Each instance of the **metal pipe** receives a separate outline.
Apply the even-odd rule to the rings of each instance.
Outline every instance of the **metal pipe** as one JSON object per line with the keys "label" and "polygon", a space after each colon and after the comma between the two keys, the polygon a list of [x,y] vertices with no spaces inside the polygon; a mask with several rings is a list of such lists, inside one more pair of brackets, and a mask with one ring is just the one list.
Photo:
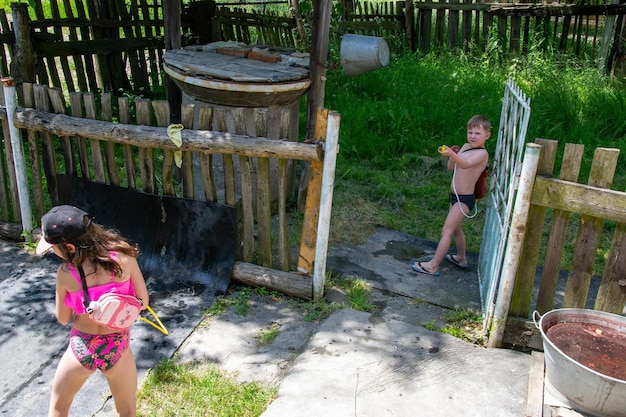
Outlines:
{"label": "metal pipe", "polygon": [[14,163],[16,172],[17,187],[23,231],[27,242],[32,244],[32,235],[33,225],[29,191],[28,178],[20,131],[16,127],[14,122],[17,106],[15,84],[13,77],[6,77],[1,79],[4,91],[5,103]]}

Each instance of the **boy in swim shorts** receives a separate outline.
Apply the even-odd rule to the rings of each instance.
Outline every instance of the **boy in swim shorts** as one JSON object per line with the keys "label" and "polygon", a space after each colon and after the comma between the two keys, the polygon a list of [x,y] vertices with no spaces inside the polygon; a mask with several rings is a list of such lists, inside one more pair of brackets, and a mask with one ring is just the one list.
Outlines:
{"label": "boy in swim shorts", "polygon": [[69,345],[59,362],[53,381],[48,417],[66,417],[76,394],[90,375],[99,370],[106,376],[119,417],[136,417],[137,368],[130,344],[130,329],[116,330],[101,325],[90,319],[85,303],[85,295],[78,269],[83,268],[89,300],[96,300],[105,293],[112,291],[137,297],[142,301],[144,308],[149,302],[146,284],[137,262],[138,250],[116,232],[97,225],[85,211],[72,206],[65,205],[54,207],[42,217],[42,237],[35,251],[40,255],[51,250],[64,261],[58,268],[56,278],[56,304],[55,313],[58,321],[64,325],[72,322]]}
{"label": "boy in swim shorts", "polygon": [[[441,237],[433,258],[427,262],[416,261],[412,265],[413,270],[421,274],[440,276],[439,265],[444,259],[460,268],[464,269],[468,267],[466,256],[466,245],[465,236],[461,227],[461,223],[474,207],[475,203],[474,189],[478,179],[487,166],[489,154],[484,147],[485,142],[489,139],[491,124],[488,118],[482,115],[475,115],[467,122],[467,142],[457,151],[453,148],[446,146],[441,146],[438,153],[449,158],[447,165],[448,169],[455,172],[451,183],[451,190],[449,211],[443,227]],[[456,246],[456,254],[447,254],[453,238]]]}

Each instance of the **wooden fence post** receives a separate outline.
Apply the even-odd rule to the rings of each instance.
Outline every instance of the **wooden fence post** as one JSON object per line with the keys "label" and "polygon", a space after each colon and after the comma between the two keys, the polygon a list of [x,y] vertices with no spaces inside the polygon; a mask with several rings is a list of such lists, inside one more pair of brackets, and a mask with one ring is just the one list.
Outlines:
{"label": "wooden fence post", "polygon": [[[309,185],[306,197],[306,202],[300,248],[298,260],[298,272],[305,274],[312,274],[316,255],[316,243],[319,214],[319,205],[321,194],[323,166],[323,161],[310,161]],[[327,130],[328,109],[320,109],[317,114],[316,130],[315,135],[325,140],[325,135],[320,132]]]}
{"label": "wooden fence post", "polygon": [[[36,57],[31,37],[30,19],[28,13],[28,3],[15,3],[11,3],[15,43],[14,55],[11,61],[10,68],[10,73],[18,87],[21,83],[26,82],[32,83],[36,82]],[[18,96],[21,97],[21,91],[18,90]]]}
{"label": "wooden fence post", "polygon": [[416,25],[415,10],[413,0],[406,0],[405,5],[405,40],[407,44],[407,48],[412,51],[416,50],[415,46],[416,36]]}
{"label": "wooden fence post", "polygon": [[515,282],[515,275],[520,259],[520,254],[524,240],[527,220],[534,180],[538,164],[541,146],[533,143],[527,143],[524,158],[511,223],[509,235],[504,256],[502,273],[498,288],[496,303],[487,346],[492,347],[500,347],[503,339],[513,290]]}
{"label": "wooden fence post", "polygon": [[[317,139],[313,134],[318,130],[315,125],[318,120],[317,114],[319,110],[324,108],[326,71],[330,23],[332,8],[332,1],[326,0],[320,0],[315,2],[313,18],[313,27],[312,42],[310,50],[310,59],[309,70],[311,82],[310,89],[307,95],[307,114],[306,139]],[[305,206],[308,192],[309,179],[311,168],[309,164],[304,161],[301,175],[300,188],[298,194],[298,209],[300,210]]]}
{"label": "wooden fence post", "polygon": [[[541,245],[541,237],[545,220],[546,206],[531,205],[529,210],[526,233],[525,231],[526,236],[520,258],[519,265],[517,269],[513,295],[509,312],[512,316],[524,317],[528,316],[532,295],[536,273],[538,256]],[[542,139],[538,139],[534,142],[541,146],[541,150],[537,170],[537,175],[552,176],[559,141]]]}
{"label": "wooden fence post", "polygon": [[23,231],[27,232],[25,237],[27,242],[32,242],[31,234],[33,229],[31,206],[30,205],[30,194],[28,190],[28,180],[26,164],[22,145],[20,132],[14,124],[16,107],[16,97],[15,84],[13,79],[9,77],[1,79],[5,93],[6,110],[10,133],[10,139],[13,151],[13,156],[17,179],[19,202]]}
{"label": "wooden fence post", "polygon": [[[614,38],[614,32],[616,17],[615,15],[607,16],[605,26],[600,43],[597,65],[599,70],[603,71],[607,71],[607,60],[609,53],[609,46]],[[611,0],[610,4],[613,5],[621,3],[619,0]]]}
{"label": "wooden fence post", "polygon": [[[181,47],[181,37],[180,32],[181,18],[180,1],[170,0],[164,0],[163,5],[165,50],[177,49]],[[169,103],[171,112],[170,119],[170,124],[177,124],[181,123],[182,119],[181,107],[182,103],[182,92],[172,79],[166,75],[166,80],[167,96]]]}
{"label": "wooden fence post", "polygon": [[328,246],[331,212],[334,185],[336,161],[338,150],[338,143],[340,116],[338,112],[330,112],[328,119],[324,160],[324,165],[322,178],[321,197],[319,205],[319,214],[318,229],[316,245],[316,252],[318,255],[315,264],[313,282],[313,301],[320,300],[323,296],[325,281],[326,257]]}

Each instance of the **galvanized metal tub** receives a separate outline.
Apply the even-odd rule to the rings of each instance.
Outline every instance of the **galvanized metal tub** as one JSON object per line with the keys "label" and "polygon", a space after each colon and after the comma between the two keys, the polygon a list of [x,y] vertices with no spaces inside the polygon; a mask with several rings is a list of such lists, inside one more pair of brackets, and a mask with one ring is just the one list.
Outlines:
{"label": "galvanized metal tub", "polygon": [[[544,346],[546,384],[567,399],[575,410],[597,417],[626,417],[626,381],[608,376],[578,362],[563,352],[547,335],[550,329],[558,324],[577,323],[605,328],[614,331],[626,340],[626,317],[600,311],[570,308],[553,310],[543,315],[537,324],[538,311],[534,313],[535,325],[540,329]],[[622,358],[626,351],[621,352]],[[598,329],[600,337],[602,332]]]}

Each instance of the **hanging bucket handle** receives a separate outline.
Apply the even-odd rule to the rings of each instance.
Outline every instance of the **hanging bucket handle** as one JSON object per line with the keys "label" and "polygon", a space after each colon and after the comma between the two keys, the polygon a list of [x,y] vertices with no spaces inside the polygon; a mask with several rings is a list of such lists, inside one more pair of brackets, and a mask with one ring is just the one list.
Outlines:
{"label": "hanging bucket handle", "polygon": [[532,317],[534,324],[537,329],[540,329],[539,322],[542,316],[541,315],[537,310],[535,310],[532,315]]}

